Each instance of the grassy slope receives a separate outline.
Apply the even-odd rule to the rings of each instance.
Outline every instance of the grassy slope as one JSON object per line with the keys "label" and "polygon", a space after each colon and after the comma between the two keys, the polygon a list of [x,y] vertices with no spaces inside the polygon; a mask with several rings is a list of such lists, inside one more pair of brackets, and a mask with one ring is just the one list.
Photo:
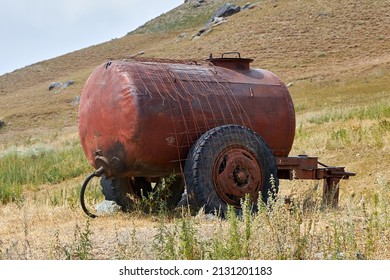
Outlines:
{"label": "grassy slope", "polygon": [[[280,0],[276,1],[266,0],[256,2],[256,8],[230,17],[227,22],[215,28],[209,33],[198,39],[192,39],[215,8],[224,1],[207,1],[212,7],[194,9],[186,3],[135,31],[121,38],[26,67],[0,77],[0,118],[8,124],[0,130],[0,154],[16,146],[28,147],[41,144],[59,147],[69,140],[77,141],[77,108],[70,104],[71,100],[80,93],[84,82],[94,67],[109,60],[118,59],[144,51],[147,57],[206,59],[211,52],[217,55],[225,51],[240,51],[243,56],[256,59],[253,66],[268,69],[276,73],[287,83],[294,84],[290,87],[297,113],[297,132],[292,154],[306,153],[319,156],[324,163],[346,165],[349,170],[358,172],[358,176],[342,184],[341,204],[346,203],[350,196],[369,196],[380,186],[388,186],[390,179],[390,89],[388,82],[390,75],[390,36],[387,28],[390,24],[390,1],[372,1],[332,0],[326,1],[304,0],[296,1]],[[48,85],[54,81],[64,81],[74,79],[75,85],[57,94],[48,91]],[[313,182],[282,182],[282,191],[294,195],[295,187],[313,186]],[[74,180],[61,184],[66,187],[75,184]],[[229,1],[241,5],[247,1]]]}
{"label": "grassy slope", "polygon": [[[69,106],[69,100],[80,93],[83,83],[95,66],[108,60],[122,58],[144,50],[145,56],[202,59],[207,57],[209,53],[219,54],[225,51],[238,50],[244,55],[255,59],[254,66],[268,69],[275,72],[286,82],[299,79],[316,78],[336,78],[343,73],[350,73],[350,77],[357,75],[364,79],[366,69],[381,65],[386,67],[389,61],[388,54],[389,41],[387,28],[389,19],[385,13],[390,9],[387,1],[361,1],[357,4],[353,1],[328,1],[323,3],[308,1],[276,1],[278,5],[274,6],[274,1],[259,1],[255,9],[241,13],[229,18],[229,22],[213,29],[211,33],[197,40],[191,38],[214,9],[195,8],[184,4],[179,8],[146,25],[122,38],[81,50],[50,60],[41,62],[0,77],[0,93],[2,98],[0,117],[10,124],[9,129],[1,133],[2,140],[7,141],[7,136],[12,137],[13,132],[33,127],[46,127],[51,128],[74,125],[76,120],[74,107]],[[53,81],[64,81],[70,79],[76,80],[77,85],[66,90],[66,95],[53,95],[47,91],[48,84]],[[189,33],[184,39],[178,36],[183,33]],[[189,15],[198,11],[194,19]],[[246,1],[230,1],[241,4]],[[210,1],[220,3],[224,1]]]}

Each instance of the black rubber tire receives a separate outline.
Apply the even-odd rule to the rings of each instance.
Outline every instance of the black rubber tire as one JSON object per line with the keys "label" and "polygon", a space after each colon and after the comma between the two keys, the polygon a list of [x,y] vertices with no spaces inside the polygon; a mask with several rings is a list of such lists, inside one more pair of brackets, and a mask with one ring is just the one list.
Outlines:
{"label": "black rubber tire", "polygon": [[136,196],[137,198],[148,197],[149,195],[153,190],[151,182],[149,181],[144,177],[131,177],[131,178],[126,179],[130,181],[130,184],[133,192]]}
{"label": "black rubber tire", "polygon": [[[160,199],[164,200],[168,209],[171,210],[175,208],[181,200],[183,192],[184,192],[185,186],[183,177],[179,176],[176,176],[165,191],[164,193],[160,194]],[[156,189],[160,186],[156,185]],[[161,184],[161,180],[160,182],[157,184]]]}
{"label": "black rubber tire", "polygon": [[102,188],[103,195],[104,195],[106,200],[114,201],[120,206],[123,211],[129,211],[133,209],[134,202],[129,196],[133,194],[133,198],[141,198],[142,195],[147,197],[152,190],[151,183],[147,181],[145,177],[123,178],[107,178],[103,175],[100,180],[100,184]]}
{"label": "black rubber tire", "polygon": [[[134,201],[130,197],[132,194],[132,198],[139,199],[146,197],[155,196],[154,190],[150,182],[144,177],[116,178],[107,178],[103,175],[100,182],[103,194],[106,200],[115,201],[120,206],[123,211],[129,211],[133,209]],[[178,176],[171,184],[164,194],[160,197],[155,199],[164,199],[168,209],[172,209],[176,207],[180,200],[184,191],[184,181],[182,177]]]}
{"label": "black rubber tire", "polygon": [[[246,151],[252,155],[253,160],[256,159],[261,173],[261,184],[260,189],[257,194],[261,193],[261,198],[263,202],[267,203],[270,194],[274,198],[278,190],[279,181],[277,175],[277,167],[275,158],[271,150],[261,136],[255,132],[243,126],[235,125],[224,125],[212,129],[203,134],[195,143],[191,148],[186,160],[184,170],[188,199],[191,206],[197,211],[203,206],[206,213],[214,213],[216,212],[222,216],[226,214],[228,204],[219,194],[216,189],[213,170],[216,161],[224,152],[232,147],[239,147],[238,149]],[[252,201],[254,211],[257,209],[256,205],[258,201]],[[242,210],[239,205],[234,205],[238,213]]]}

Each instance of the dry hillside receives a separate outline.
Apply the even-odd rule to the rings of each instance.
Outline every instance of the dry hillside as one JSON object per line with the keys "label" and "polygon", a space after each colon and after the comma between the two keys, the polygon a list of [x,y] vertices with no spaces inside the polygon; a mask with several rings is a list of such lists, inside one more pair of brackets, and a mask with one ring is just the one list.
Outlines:
{"label": "dry hillside", "polygon": [[[373,68],[382,66],[386,68],[389,62],[389,1],[354,1],[350,0],[338,1],[299,1],[267,0],[255,2],[256,8],[228,17],[228,22],[216,27],[209,33],[199,39],[193,40],[193,37],[216,8],[225,1],[213,0],[204,7],[194,8],[190,3],[186,3],[124,37],[32,65],[0,77],[0,93],[2,101],[0,105],[0,118],[6,122],[7,126],[1,130],[0,138],[2,143],[7,146],[14,142],[15,134],[24,139],[30,135],[39,135],[48,131],[76,125],[77,119],[77,108],[70,105],[71,100],[80,93],[83,83],[95,66],[109,60],[118,59],[144,51],[146,56],[151,57],[204,59],[211,53],[217,55],[225,51],[240,51],[243,56],[255,58],[255,66],[274,71],[287,82],[311,78],[331,77],[336,79],[345,73],[360,75]],[[65,81],[74,79],[77,85],[56,96],[47,90],[49,84],[54,81]],[[246,1],[229,1],[233,3],[242,4]]]}

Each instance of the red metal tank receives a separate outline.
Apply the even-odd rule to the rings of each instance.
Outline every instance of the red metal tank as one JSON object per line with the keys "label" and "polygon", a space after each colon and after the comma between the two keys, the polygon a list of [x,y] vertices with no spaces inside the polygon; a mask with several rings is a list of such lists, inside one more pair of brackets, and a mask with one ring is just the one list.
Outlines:
{"label": "red metal tank", "polygon": [[204,62],[137,59],[112,61],[97,67],[89,77],[82,92],[79,109],[79,133],[82,146],[89,161],[96,169],[103,165],[107,177],[160,177],[181,172],[181,165],[185,160],[191,146],[202,134],[212,128],[226,124],[239,124],[254,130],[266,141],[275,156],[283,157],[288,156],[292,146],[295,130],[295,114],[291,97],[286,87],[277,76],[268,71],[259,69],[250,69],[251,58],[211,58]]}

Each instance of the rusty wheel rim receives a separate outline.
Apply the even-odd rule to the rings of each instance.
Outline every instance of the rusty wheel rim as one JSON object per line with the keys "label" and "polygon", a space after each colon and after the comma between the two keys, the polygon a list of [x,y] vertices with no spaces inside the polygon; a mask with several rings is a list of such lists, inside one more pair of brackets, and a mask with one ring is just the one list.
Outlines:
{"label": "rusty wheel rim", "polygon": [[241,200],[246,196],[244,195],[249,194],[252,201],[257,201],[262,184],[262,170],[255,155],[243,147],[232,146],[234,147],[228,147],[219,154],[213,166],[213,177],[215,189],[220,198],[226,203],[239,208],[241,205]]}

